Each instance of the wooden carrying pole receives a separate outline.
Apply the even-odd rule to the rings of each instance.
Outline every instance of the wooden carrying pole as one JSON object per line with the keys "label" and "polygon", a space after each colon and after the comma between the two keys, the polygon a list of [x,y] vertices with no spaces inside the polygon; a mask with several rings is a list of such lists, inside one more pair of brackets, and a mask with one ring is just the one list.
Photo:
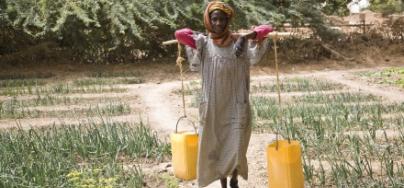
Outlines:
{"label": "wooden carrying pole", "polygon": [[[272,32],[270,33],[265,37],[270,38],[275,38],[273,37],[280,38],[284,38],[289,37],[293,35],[293,33],[289,32]],[[169,40],[162,43],[164,45],[168,45],[177,44],[178,42],[178,41],[174,39],[175,40]],[[239,33],[242,34],[244,33]]]}

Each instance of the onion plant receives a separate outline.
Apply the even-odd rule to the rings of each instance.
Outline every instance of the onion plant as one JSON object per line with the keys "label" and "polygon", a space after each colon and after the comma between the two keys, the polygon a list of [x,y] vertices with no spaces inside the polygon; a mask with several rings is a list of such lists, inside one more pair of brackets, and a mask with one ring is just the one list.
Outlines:
{"label": "onion plant", "polygon": [[[93,123],[76,125],[64,125],[61,127],[54,126],[50,128],[24,130],[20,129],[4,130],[0,132],[0,171],[0,187],[67,187],[76,185],[72,179],[72,172],[78,172],[88,171],[88,169],[101,168],[102,175],[96,175],[91,173],[87,173],[87,177],[100,181],[106,178],[115,178],[114,185],[119,187],[123,186],[140,187],[143,185],[141,180],[142,176],[140,171],[132,172],[122,169],[122,165],[130,161],[142,159],[158,160],[162,159],[170,154],[170,148],[168,144],[158,138],[157,134],[145,126],[142,122],[138,123],[118,123],[105,121],[100,124]],[[136,186],[130,184],[135,182]]]}
{"label": "onion plant", "polygon": [[48,86],[35,86],[19,87],[11,88],[9,87],[0,89],[0,95],[14,96],[23,95],[33,95],[56,94],[61,94],[82,93],[90,93],[113,92],[124,92],[128,90],[125,88],[120,88],[113,85],[96,85],[78,86],[74,86],[71,84],[67,83],[63,84],[59,83],[59,84]]}
{"label": "onion plant", "polygon": [[0,103],[0,119],[18,119],[25,118],[56,117],[60,118],[73,117],[92,117],[100,115],[105,116],[116,116],[128,114],[132,111],[128,104],[121,102],[113,103],[115,102],[109,102],[105,104],[98,104],[85,108],[81,108],[61,110],[38,110],[38,109],[21,106],[16,106],[12,104],[6,104]]}
{"label": "onion plant", "polygon": [[[404,159],[403,150],[400,146],[404,145],[404,134],[402,128],[404,124],[404,103],[389,103],[380,98],[370,94],[348,92],[332,94],[323,94],[321,91],[332,88],[323,87],[320,91],[314,86],[315,82],[311,82],[302,89],[295,89],[302,92],[302,96],[291,97],[284,101],[280,109],[276,98],[261,96],[252,96],[251,100],[254,117],[254,129],[265,130],[271,132],[279,131],[283,138],[289,136],[302,144],[303,160],[303,167],[305,175],[306,184],[315,187],[333,186],[340,187],[400,187],[404,185],[400,167],[404,166]],[[385,129],[401,131],[400,137],[391,137]],[[319,167],[314,167],[312,161],[319,161]],[[273,92],[272,89],[264,89],[259,92]],[[287,85],[289,89],[283,92],[292,91],[293,86]],[[383,132],[383,137],[376,136],[378,132]],[[325,170],[323,160],[330,168]],[[282,121],[278,118],[280,112],[283,116]],[[376,167],[380,163],[380,170]],[[355,132],[361,133],[356,136]]]}
{"label": "onion plant", "polygon": [[[306,92],[324,90],[329,90],[342,89],[344,86],[340,84],[328,82],[316,79],[296,78],[290,78],[292,79],[287,79],[281,80],[280,87],[281,91],[284,92],[297,92],[295,91]],[[257,85],[252,85],[252,89],[251,87],[252,92],[276,92],[277,90],[277,86],[275,82],[269,84],[265,83],[265,84],[260,83]]]}

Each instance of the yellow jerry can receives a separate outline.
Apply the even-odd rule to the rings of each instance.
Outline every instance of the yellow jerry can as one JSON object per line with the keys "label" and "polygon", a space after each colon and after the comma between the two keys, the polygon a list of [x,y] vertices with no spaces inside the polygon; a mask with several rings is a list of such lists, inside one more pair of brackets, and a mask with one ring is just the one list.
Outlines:
{"label": "yellow jerry can", "polygon": [[174,175],[178,178],[185,180],[191,180],[196,178],[197,157],[198,151],[198,135],[195,130],[195,132],[177,132],[177,129],[176,132],[171,134],[172,166],[173,164]]}
{"label": "yellow jerry can", "polygon": [[[304,188],[304,178],[302,166],[301,155],[301,149],[299,141],[278,140],[268,145],[267,150],[267,159],[269,183],[269,188]],[[278,143],[278,149],[277,146],[277,141]]]}

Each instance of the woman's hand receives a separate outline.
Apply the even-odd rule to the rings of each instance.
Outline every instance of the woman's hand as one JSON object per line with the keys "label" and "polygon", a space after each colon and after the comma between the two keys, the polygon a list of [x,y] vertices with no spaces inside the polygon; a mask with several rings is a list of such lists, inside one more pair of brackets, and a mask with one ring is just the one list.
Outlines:
{"label": "woman's hand", "polygon": [[244,44],[246,40],[250,39],[254,39],[256,37],[257,33],[254,31],[251,32],[245,35],[239,37],[234,46],[235,50],[235,53],[236,57],[239,57],[243,51],[245,49],[243,49],[245,45]]}
{"label": "woman's hand", "polygon": [[235,53],[236,57],[239,57],[243,51],[244,45],[246,38],[245,36],[240,36],[236,42],[234,46],[235,50]]}

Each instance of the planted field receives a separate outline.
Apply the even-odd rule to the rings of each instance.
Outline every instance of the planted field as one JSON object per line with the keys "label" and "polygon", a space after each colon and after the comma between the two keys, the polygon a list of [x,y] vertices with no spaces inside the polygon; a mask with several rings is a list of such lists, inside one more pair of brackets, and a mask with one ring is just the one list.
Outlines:
{"label": "planted field", "polygon": [[402,67],[397,67],[393,68],[388,68],[378,71],[370,71],[360,72],[359,75],[365,79],[369,80],[370,82],[380,84],[384,84],[396,86],[400,88],[404,88],[404,68]]}
{"label": "planted field", "polygon": [[140,77],[142,77],[142,73],[140,71],[138,72],[134,71],[116,72],[98,71],[100,72],[96,72],[90,73],[86,76],[93,78],[115,78],[119,77],[128,78],[133,78],[135,77],[141,80]]}
{"label": "planted field", "polygon": [[[300,141],[303,153],[302,159],[304,170],[306,187],[404,187],[404,147],[400,147],[404,144],[404,103],[390,102],[382,97],[359,90],[351,90],[348,86],[318,78],[295,77],[281,79],[282,105],[278,103],[276,80],[252,81],[250,99],[253,114],[253,133],[252,138],[278,132],[285,139],[289,134],[292,139]],[[185,90],[188,107],[196,112],[199,105],[200,91],[199,84],[191,83],[185,86]],[[261,157],[255,152],[249,160],[255,165]],[[266,170],[260,172],[250,172],[254,174],[259,174],[266,177]],[[254,169],[262,169],[267,164],[260,164]],[[176,94],[181,95],[180,90],[174,90]],[[258,184],[257,187],[265,187],[265,185]],[[250,149],[256,147],[250,144]],[[258,141],[259,145],[266,144]]]}
{"label": "planted field", "polygon": [[129,114],[131,110],[128,104],[121,102],[116,103],[108,103],[100,105],[96,103],[94,106],[82,107],[69,108],[64,106],[60,107],[56,109],[33,108],[10,105],[4,104],[6,105],[1,104],[0,109],[0,119],[10,119],[33,118],[58,117],[58,118],[67,117],[75,117],[73,118],[82,117],[107,116],[113,116]]}
{"label": "planted field", "polygon": [[17,79],[13,80],[0,80],[0,86],[1,88],[10,87],[19,87],[30,86],[34,86],[45,85],[46,84],[44,80],[34,79]]}
{"label": "planted field", "polygon": [[0,132],[1,145],[0,150],[1,154],[0,159],[1,163],[0,168],[0,186],[5,187],[106,187],[143,187],[143,182],[142,172],[139,167],[125,168],[125,166],[131,164],[135,160],[147,158],[158,160],[170,154],[170,150],[168,145],[157,138],[153,131],[146,127],[141,123],[121,123],[105,122],[99,125],[94,124],[66,125],[42,129],[37,129],[25,130],[17,129]]}
{"label": "planted field", "polygon": [[45,79],[48,75],[44,74],[26,75],[4,75],[0,77],[0,95],[12,96],[25,95],[35,95],[39,96],[53,94],[89,93],[121,92],[126,92],[127,89],[116,86],[116,84],[137,84],[145,82],[141,77],[141,73],[131,72],[96,72],[94,73],[90,73],[85,77],[79,79],[68,81],[61,81],[55,83]]}
{"label": "planted field", "polygon": [[87,79],[82,79],[74,81],[74,85],[76,86],[80,86],[97,85],[103,85],[120,84],[139,84],[144,82],[144,80],[137,78],[121,78],[111,79],[113,80],[106,78],[85,78]]}
{"label": "planted field", "polygon": [[[305,92],[323,90],[329,90],[340,89],[343,87],[341,84],[331,83],[317,79],[295,78],[290,78],[288,79],[280,80],[280,88],[282,92]],[[251,92],[273,92],[277,91],[277,86],[275,80],[272,81],[263,83],[260,82],[257,84],[252,85],[251,90]]]}
{"label": "planted field", "polygon": [[[341,91],[343,87],[332,83],[312,81],[304,87],[313,89],[299,89],[300,95],[286,96],[283,92],[283,101],[280,107],[276,96],[256,96],[252,95],[251,100],[254,113],[254,130],[258,132],[278,132],[286,139],[288,134],[293,139],[301,142],[303,153],[303,163],[306,185],[310,187],[322,187],[326,186],[349,187],[402,187],[404,183],[404,148],[400,146],[404,145],[404,103],[388,103],[381,98],[368,93],[358,92],[349,92]],[[337,90],[331,94],[325,92],[330,89]],[[292,90],[284,88],[285,93]],[[271,88],[269,92],[275,92]],[[255,90],[259,92],[264,90]]]}
{"label": "planted field", "polygon": [[61,94],[82,93],[94,93],[117,92],[124,92],[127,90],[124,88],[120,88],[113,85],[86,85],[78,86],[70,84],[69,83],[65,84],[60,83],[60,84],[53,85],[49,86],[38,86],[16,87],[5,87],[0,89],[0,95],[12,96],[25,95],[36,95],[57,94]]}
{"label": "planted field", "polygon": [[28,98],[19,98],[15,96],[7,100],[2,101],[1,104],[5,106],[26,107],[44,106],[63,105],[76,105],[84,103],[90,104],[94,104],[110,102],[119,102],[119,98],[111,97],[94,97],[88,98],[60,95],[47,94],[43,95],[38,95],[32,96]]}
{"label": "planted field", "polygon": [[[124,116],[139,116],[140,109],[131,104],[136,103],[138,99],[135,95],[124,95],[128,91],[127,86],[144,82],[137,74],[125,72],[126,73],[94,73],[84,78],[69,81],[51,79],[46,75],[3,75],[0,80],[0,128],[4,125],[15,124],[15,129],[0,129],[0,187],[142,187],[147,184],[147,178],[142,169],[141,163],[154,163],[167,160],[171,153],[169,145],[164,141],[152,130],[141,121],[115,121]],[[40,128],[35,128],[36,123],[46,118],[64,119],[61,121],[56,121]],[[84,123],[70,124],[68,120],[87,119]],[[28,119],[29,125],[21,124],[17,122]],[[115,84],[120,84],[119,88]]]}
{"label": "planted field", "polygon": [[[3,85],[0,89],[0,126],[9,127],[11,123],[16,128],[0,130],[0,152],[4,153],[0,158],[0,187],[182,187],[196,187],[196,181],[180,181],[174,177],[170,161],[170,146],[166,139],[149,127],[156,128],[158,123],[164,129],[163,136],[175,131],[175,123],[182,114],[182,106],[180,82],[173,82],[157,84],[135,84],[144,82],[141,75],[135,72],[116,73],[112,72],[87,73],[83,78],[67,80],[19,75],[12,79],[10,74],[0,81]],[[251,82],[250,102],[253,114],[253,133],[248,155],[250,180],[246,181],[240,180],[240,187],[267,187],[266,163],[264,155],[265,145],[272,141],[273,133],[278,132],[284,139],[288,135],[301,143],[306,187],[404,187],[404,150],[402,146],[404,142],[404,103],[394,102],[365,90],[352,89],[347,85],[315,77],[288,77],[281,79],[282,105],[278,104],[275,80],[267,78]],[[184,95],[190,120],[197,121],[200,96],[200,81],[191,81],[185,85]],[[147,125],[142,120],[141,113],[149,113],[146,117]]]}

